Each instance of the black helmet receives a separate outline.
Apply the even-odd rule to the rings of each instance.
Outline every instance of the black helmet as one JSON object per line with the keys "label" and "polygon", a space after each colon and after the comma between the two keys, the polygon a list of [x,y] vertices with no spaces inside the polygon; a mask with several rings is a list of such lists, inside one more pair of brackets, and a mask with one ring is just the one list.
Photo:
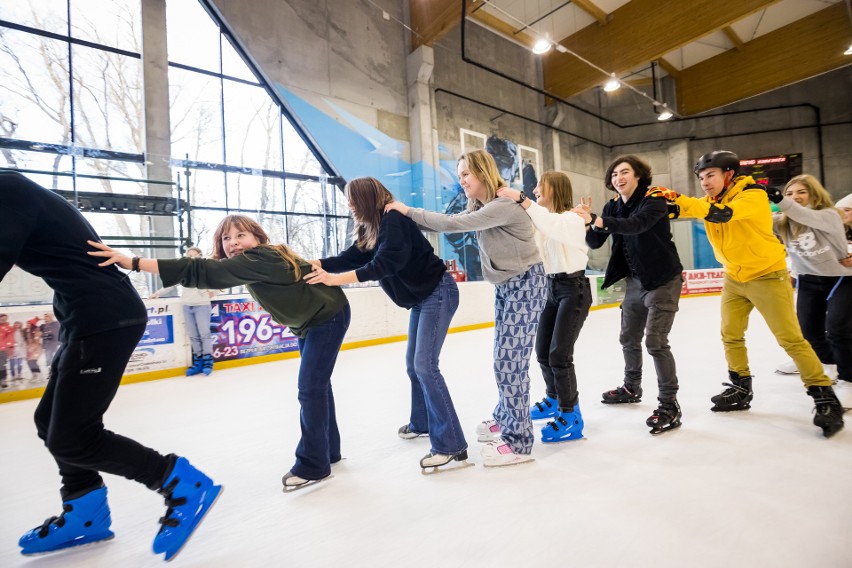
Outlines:
{"label": "black helmet", "polygon": [[739,171],[739,159],[737,155],[729,151],[714,151],[703,155],[694,166],[693,171],[696,176],[704,169],[717,167],[722,169],[722,171],[732,170],[736,176]]}

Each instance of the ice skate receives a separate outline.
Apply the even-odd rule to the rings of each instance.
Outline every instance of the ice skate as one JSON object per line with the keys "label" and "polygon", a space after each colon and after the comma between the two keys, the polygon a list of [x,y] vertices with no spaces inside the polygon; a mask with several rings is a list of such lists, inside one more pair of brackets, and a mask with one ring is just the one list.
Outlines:
{"label": "ice skate", "polygon": [[719,394],[710,398],[714,405],[711,410],[715,412],[724,412],[748,410],[753,397],[752,384],[752,376],[739,377],[737,373],[733,371],[729,371],[729,375],[731,379],[731,383],[723,383],[723,386],[729,387]]}
{"label": "ice skate", "polygon": [[476,431],[477,435],[477,441],[479,442],[488,443],[500,437],[500,428],[496,421],[492,419],[490,420],[486,420],[477,425]]}
{"label": "ice skate", "polygon": [[484,467],[499,467],[522,464],[534,461],[531,455],[527,454],[517,454],[511,448],[502,438],[498,438],[490,442],[483,448],[481,453]]}
{"label": "ice skate", "polygon": [[101,487],[63,501],[63,513],[56,517],[50,517],[40,526],[29,531],[18,540],[22,555],[37,555],[113,539],[115,534],[110,530],[111,518],[107,498],[107,490],[105,486]]}
{"label": "ice skate", "polygon": [[794,361],[791,359],[781,364],[775,369],[775,373],[783,375],[790,375],[799,374],[799,371]]}
{"label": "ice skate", "polygon": [[334,477],[330,474],[322,478],[314,480],[309,480],[298,476],[290,472],[289,472],[282,477],[283,491],[287,493],[303,489],[327,480],[328,480]]}
{"label": "ice skate", "polygon": [[203,361],[201,355],[192,354],[192,364],[186,369],[185,376],[193,376],[198,374],[202,372]]}
{"label": "ice skate", "polygon": [[579,405],[575,405],[572,412],[562,412],[552,421],[542,428],[541,433],[541,441],[544,443],[553,443],[582,440],[584,437],[583,433],[584,423],[580,410]]}
{"label": "ice skate", "polygon": [[204,354],[201,359],[201,370],[205,376],[209,376],[213,372],[214,363],[213,354]]}
{"label": "ice skate", "polygon": [[541,420],[555,417],[559,415],[558,402],[556,398],[548,396],[545,396],[541,401],[534,403],[531,409],[531,420]]}
{"label": "ice skate", "polygon": [[402,439],[414,439],[420,437],[428,437],[428,432],[415,432],[410,429],[410,424],[407,424],[399,428],[398,432],[398,436]]}
{"label": "ice skate", "polygon": [[675,398],[669,399],[664,399],[660,398],[658,407],[650,417],[646,421],[646,425],[651,427],[650,434],[656,435],[678,428],[682,425],[681,419],[682,413],[678,402]]}
{"label": "ice skate", "polygon": [[195,468],[185,458],[179,457],[162,488],[157,491],[165,497],[167,508],[166,514],[160,519],[161,527],[154,539],[153,550],[155,554],[165,553],[165,560],[170,561],[179,553],[218,499],[223,489],[222,485],[214,485],[212,480],[203,473]]}
{"label": "ice skate", "polygon": [[455,455],[451,455],[430,453],[420,460],[420,465],[422,469],[421,473],[425,475],[429,475],[445,471],[451,471],[458,470],[473,466],[474,464],[468,462],[468,452],[465,450]]}
{"label": "ice skate", "polygon": [[827,439],[843,429],[844,425],[843,415],[846,409],[842,407],[831,386],[812,386],[807,388],[807,394],[813,398],[815,403],[813,424],[823,429],[823,434]]}
{"label": "ice skate", "polygon": [[641,402],[642,390],[640,387],[631,388],[625,385],[623,385],[602,394],[602,403],[609,404],[615,404],[636,403]]}

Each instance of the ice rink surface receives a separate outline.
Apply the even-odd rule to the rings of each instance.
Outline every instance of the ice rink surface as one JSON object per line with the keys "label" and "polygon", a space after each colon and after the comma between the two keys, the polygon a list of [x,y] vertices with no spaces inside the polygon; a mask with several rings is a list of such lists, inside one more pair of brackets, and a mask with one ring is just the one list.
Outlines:
{"label": "ice rink surface", "polygon": [[[600,393],[621,384],[623,361],[618,341],[619,309],[592,311],[577,344],[576,361],[586,440],[553,445],[535,444],[532,463],[502,468],[482,468],[474,427],[489,416],[498,396],[491,370],[493,329],[451,334],[443,350],[441,365],[466,433],[473,468],[422,476],[417,461],[431,449],[427,438],[400,440],[396,430],[409,419],[409,382],[404,369],[404,342],[341,352],[333,379],[345,461],[333,467],[333,478],[313,487],[284,495],[280,477],[289,470],[300,431],[295,377],[298,359],[217,371],[212,376],[163,380],[122,387],[105,420],[107,427],[163,452],[179,453],[226,487],[218,503],[172,566],[203,567],[507,567],[511,566],[620,567],[850,567],[852,557],[852,413],[846,414],[847,428],[828,441],[812,423],[812,399],[806,396],[798,376],[780,376],[772,370],[787,358],[755,312],[747,335],[756,395],[750,412],[712,414],[708,397],[720,392],[727,375],[719,334],[718,297],[684,298],[670,338],[679,373],[683,428],[653,438],[644,423],[656,406],[656,382],[650,357],[646,356],[643,402],[625,406],[601,405]],[[135,482],[107,475],[115,540],[32,559],[19,556],[17,542],[22,533],[61,511],[56,466],[37,437],[31,417],[37,400],[0,404],[0,567],[143,567],[164,565],[150,548],[165,508],[161,497]],[[531,371],[533,400],[543,397],[543,384],[536,364]],[[835,387],[843,405],[852,407],[852,383]]]}

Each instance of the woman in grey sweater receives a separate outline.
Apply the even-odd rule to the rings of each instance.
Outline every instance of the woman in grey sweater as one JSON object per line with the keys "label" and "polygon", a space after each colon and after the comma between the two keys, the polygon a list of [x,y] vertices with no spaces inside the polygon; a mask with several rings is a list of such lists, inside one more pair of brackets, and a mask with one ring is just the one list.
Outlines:
{"label": "woman in grey sweater", "polygon": [[[475,231],[480,249],[482,272],[486,280],[495,285],[495,324],[494,371],[500,398],[491,419],[485,421],[477,427],[478,441],[487,443],[482,452],[485,467],[511,465],[530,461],[534,437],[530,415],[529,380],[528,370],[540,313],[546,301],[545,275],[534,237],[533,225],[528,215],[509,198],[497,198],[496,192],[505,185],[491,156],[481,149],[461,155],[457,163],[459,182],[468,200],[467,210],[457,215],[448,215],[408,207],[397,200],[386,206],[386,211],[397,210],[427,229],[440,232]],[[520,202],[527,198],[522,192]]]}
{"label": "woman in grey sweater", "polygon": [[[824,365],[837,365],[837,379],[852,382],[852,272],[852,268],[841,263],[847,256],[847,243],[841,215],[834,207],[827,191],[815,177],[805,174],[791,179],[785,187],[784,196],[778,204],[781,212],[773,217],[774,229],[786,246],[793,270],[798,276],[797,316],[804,336],[810,343]],[[826,368],[827,374],[833,375],[833,369]],[[782,366],[778,371],[783,373],[786,369]]]}

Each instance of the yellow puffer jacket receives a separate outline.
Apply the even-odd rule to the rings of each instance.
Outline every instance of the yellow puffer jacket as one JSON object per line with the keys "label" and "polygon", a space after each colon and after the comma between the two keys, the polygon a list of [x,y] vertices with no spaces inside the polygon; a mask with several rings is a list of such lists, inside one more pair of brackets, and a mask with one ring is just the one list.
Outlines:
{"label": "yellow puffer jacket", "polygon": [[741,176],[734,179],[734,185],[726,191],[718,201],[709,197],[697,198],[680,195],[674,202],[680,207],[680,217],[691,217],[705,219],[712,208],[729,208],[731,215],[727,222],[716,223],[705,220],[704,225],[716,258],[724,267],[727,275],[740,282],[747,282],[769,273],[786,268],[785,249],[773,233],[772,215],[767,195],[761,188],[745,188],[756,182],[749,176]]}

